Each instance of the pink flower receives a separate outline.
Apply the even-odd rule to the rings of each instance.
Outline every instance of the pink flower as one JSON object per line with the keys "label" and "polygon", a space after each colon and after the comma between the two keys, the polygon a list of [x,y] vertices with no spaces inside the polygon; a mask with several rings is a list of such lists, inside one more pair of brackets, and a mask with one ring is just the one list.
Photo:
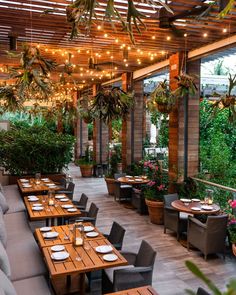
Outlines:
{"label": "pink flower", "polygon": [[236,208],[236,200],[234,200],[233,202],[232,200],[231,206],[232,208]]}
{"label": "pink flower", "polygon": [[148,167],[151,169],[153,169],[153,165],[150,163],[149,162]]}
{"label": "pink flower", "polygon": [[146,163],[145,161],[143,165],[145,166],[143,167],[147,167],[149,164],[149,163],[147,160]]}
{"label": "pink flower", "polygon": [[151,181],[146,185],[150,186],[150,187],[155,185],[156,184],[155,181]]}
{"label": "pink flower", "polygon": [[155,170],[158,171],[159,167],[157,166],[155,166]]}
{"label": "pink flower", "polygon": [[232,219],[229,221],[229,225],[234,224],[236,224],[236,219]]}
{"label": "pink flower", "polygon": [[158,185],[157,187],[159,191],[164,190],[164,185],[162,183],[159,187]]}

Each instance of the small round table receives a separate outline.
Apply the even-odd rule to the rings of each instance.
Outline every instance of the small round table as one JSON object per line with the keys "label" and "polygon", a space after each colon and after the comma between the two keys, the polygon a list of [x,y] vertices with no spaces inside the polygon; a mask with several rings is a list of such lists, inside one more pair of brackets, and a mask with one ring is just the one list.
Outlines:
{"label": "small round table", "polygon": [[142,185],[146,184],[151,181],[148,179],[144,179],[140,177],[121,177],[117,179],[119,182],[125,184],[133,186],[134,185]]}
{"label": "small round table", "polygon": [[[210,215],[215,214],[219,212],[220,211],[220,207],[217,205],[215,204],[209,205],[214,209],[210,210],[205,210],[200,207],[204,204],[199,203],[201,202],[196,202],[192,201],[189,203],[184,203],[184,202],[180,200],[176,200],[171,203],[171,206],[175,209],[180,212],[183,212],[195,215],[203,215],[201,214]],[[198,211],[195,210],[192,210],[193,207],[196,207],[202,209]]]}

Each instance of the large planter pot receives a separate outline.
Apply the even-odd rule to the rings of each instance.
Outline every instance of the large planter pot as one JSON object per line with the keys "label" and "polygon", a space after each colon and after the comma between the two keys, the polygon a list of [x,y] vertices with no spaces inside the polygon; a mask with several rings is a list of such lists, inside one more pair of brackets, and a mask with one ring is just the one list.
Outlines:
{"label": "large planter pot", "polygon": [[157,224],[159,225],[163,224],[164,210],[164,202],[158,201],[153,201],[146,199],[145,200],[145,201],[147,205],[150,218],[151,223]]}
{"label": "large planter pot", "polygon": [[109,196],[110,195],[114,195],[115,185],[115,179],[111,178],[105,178],[106,183],[108,191]]}
{"label": "large planter pot", "polygon": [[92,177],[93,173],[93,166],[92,164],[90,165],[79,165],[82,177]]}

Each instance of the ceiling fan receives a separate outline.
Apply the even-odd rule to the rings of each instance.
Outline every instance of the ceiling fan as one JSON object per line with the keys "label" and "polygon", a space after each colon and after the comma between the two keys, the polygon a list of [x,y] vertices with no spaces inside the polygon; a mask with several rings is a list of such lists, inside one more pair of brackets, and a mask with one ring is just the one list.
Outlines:
{"label": "ceiling fan", "polygon": [[[192,16],[198,16],[205,12],[209,9],[210,6],[203,1],[199,3],[199,5],[192,8],[176,14],[173,14],[165,9],[165,7],[161,7],[157,12],[150,17],[150,19],[155,20],[159,20],[159,28],[164,29],[168,29],[175,35],[179,36],[183,36],[185,32],[182,30],[177,28],[174,23],[176,20]],[[167,4],[167,0],[166,0],[166,4]],[[220,1],[224,1],[226,0],[222,0]]]}

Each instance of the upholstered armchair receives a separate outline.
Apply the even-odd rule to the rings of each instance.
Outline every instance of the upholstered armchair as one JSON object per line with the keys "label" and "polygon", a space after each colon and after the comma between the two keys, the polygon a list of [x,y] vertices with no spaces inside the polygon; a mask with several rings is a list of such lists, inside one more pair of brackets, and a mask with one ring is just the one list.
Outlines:
{"label": "upholstered armchair", "polygon": [[191,244],[193,246],[201,251],[204,255],[206,261],[208,254],[219,253],[225,253],[225,242],[227,231],[227,227],[228,215],[219,215],[217,216],[208,216],[206,223],[203,223],[197,219],[189,216],[188,221],[187,242],[187,246],[188,250]]}

